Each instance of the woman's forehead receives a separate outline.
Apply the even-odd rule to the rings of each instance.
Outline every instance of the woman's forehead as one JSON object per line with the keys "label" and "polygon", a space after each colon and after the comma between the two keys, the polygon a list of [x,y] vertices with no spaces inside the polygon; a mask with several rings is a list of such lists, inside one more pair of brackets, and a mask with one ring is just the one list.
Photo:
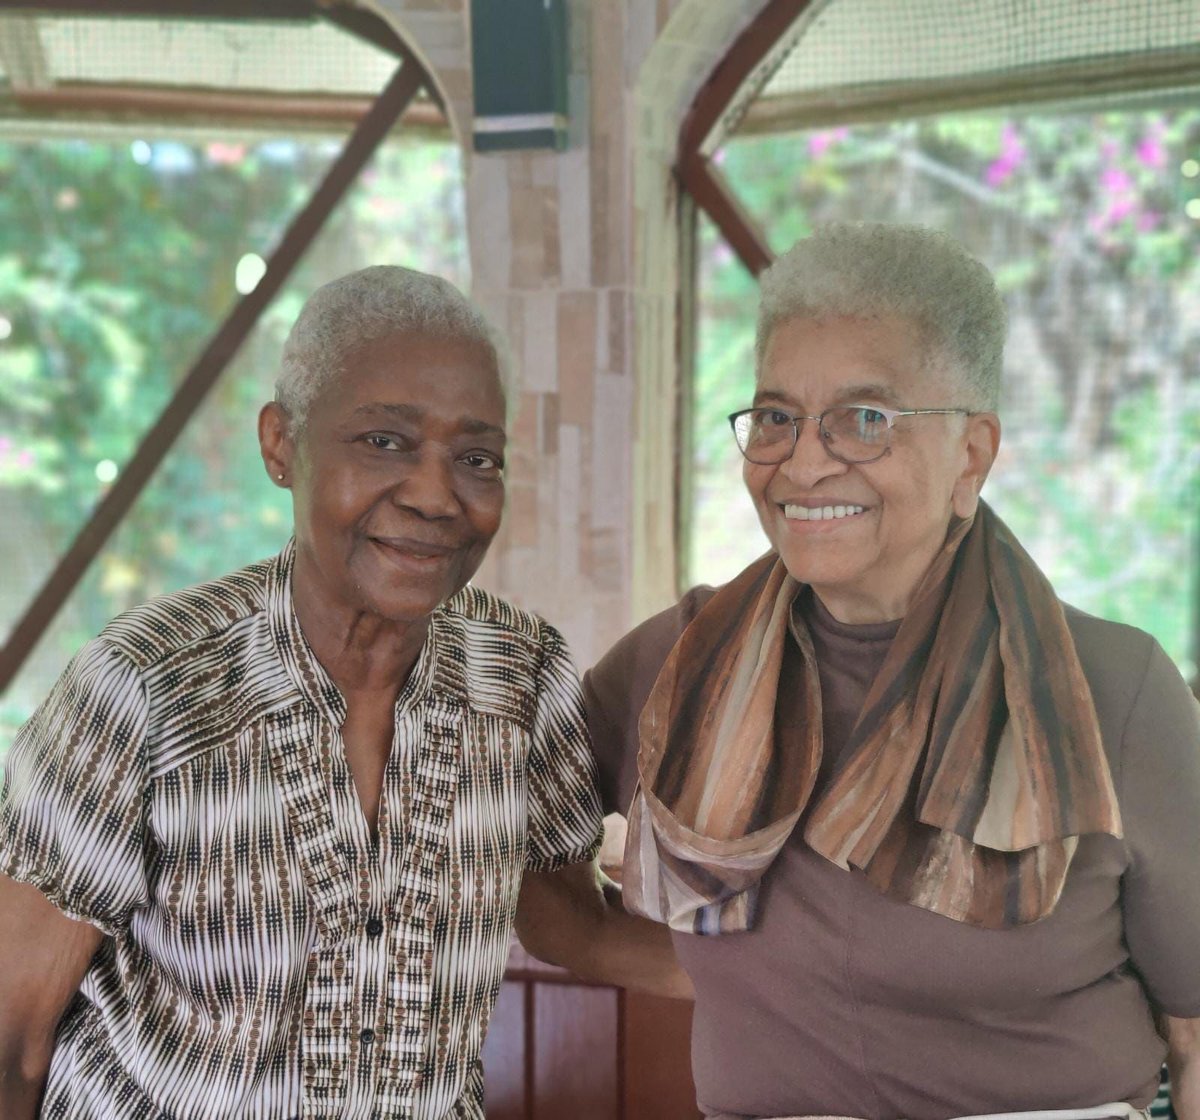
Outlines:
{"label": "woman's forehead", "polygon": [[882,404],[905,404],[918,394],[947,392],[949,375],[917,324],[896,314],[865,318],[853,317],[795,318],[782,322],[770,333],[756,377],[756,399],[777,397],[810,407],[849,403],[855,399],[872,400]]}
{"label": "woman's forehead", "polygon": [[493,352],[474,340],[408,334],[372,340],[347,352],[340,369],[326,380],[310,408],[310,422],[338,427],[369,419],[417,425],[434,421],[466,432],[505,431],[505,399]]}

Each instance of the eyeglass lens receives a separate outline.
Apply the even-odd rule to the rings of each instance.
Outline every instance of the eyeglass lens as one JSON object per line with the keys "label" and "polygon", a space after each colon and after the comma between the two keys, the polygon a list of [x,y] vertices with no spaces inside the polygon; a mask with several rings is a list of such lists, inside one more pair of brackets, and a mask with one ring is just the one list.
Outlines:
{"label": "eyeglass lens", "polygon": [[[833,455],[848,461],[865,460],[877,457],[888,442],[889,427],[886,415],[875,409],[863,406],[846,406],[828,409],[822,416],[822,434]],[[735,434],[741,451],[752,461],[766,463],[782,461],[790,456],[798,432],[790,415],[774,409],[757,409],[739,415],[735,423]],[[797,418],[796,425],[805,423],[804,418]]]}

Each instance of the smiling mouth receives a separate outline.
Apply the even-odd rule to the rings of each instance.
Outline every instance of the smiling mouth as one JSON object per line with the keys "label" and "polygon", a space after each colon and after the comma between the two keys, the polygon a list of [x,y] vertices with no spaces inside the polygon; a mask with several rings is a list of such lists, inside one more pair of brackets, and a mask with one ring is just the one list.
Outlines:
{"label": "smiling mouth", "polygon": [[389,552],[409,560],[432,564],[445,559],[457,550],[447,545],[408,539],[371,538],[374,543]]}
{"label": "smiling mouth", "polygon": [[783,509],[785,517],[790,520],[810,521],[831,520],[841,520],[858,516],[865,512],[864,506],[849,504],[840,504],[817,507],[809,507],[791,504],[784,504]]}

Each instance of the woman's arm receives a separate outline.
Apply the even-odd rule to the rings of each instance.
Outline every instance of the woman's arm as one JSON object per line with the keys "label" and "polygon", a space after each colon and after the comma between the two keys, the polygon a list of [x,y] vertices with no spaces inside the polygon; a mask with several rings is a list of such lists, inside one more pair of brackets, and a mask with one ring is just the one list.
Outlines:
{"label": "woman's arm", "polygon": [[0,874],[0,1116],[8,1120],[32,1120],[36,1115],[53,1051],[56,1029],[104,936],[96,927],[67,918],[35,888]]}
{"label": "woman's arm", "polygon": [[667,926],[628,914],[621,905],[619,888],[604,877],[595,861],[574,863],[553,872],[526,872],[522,883],[515,928],[525,950],[545,962],[564,967],[583,979],[621,986],[660,996],[692,998],[691,982],[676,960]]}
{"label": "woman's arm", "polygon": [[1177,1120],[1200,1120],[1200,1018],[1181,1019],[1167,1016],[1165,1020],[1168,1045],[1167,1063],[1171,1082],[1171,1100]]}

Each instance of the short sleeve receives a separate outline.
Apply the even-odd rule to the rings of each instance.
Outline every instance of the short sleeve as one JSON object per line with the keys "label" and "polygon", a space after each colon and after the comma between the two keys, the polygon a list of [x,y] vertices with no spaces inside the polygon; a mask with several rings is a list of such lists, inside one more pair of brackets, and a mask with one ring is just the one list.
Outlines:
{"label": "short sleeve", "polygon": [[1124,733],[1120,780],[1122,814],[1130,861],[1123,885],[1124,925],[1130,955],[1155,1006],[1165,1014],[1183,1018],[1200,1017],[1200,745],[1200,708],[1166,653],[1155,642]]}
{"label": "short sleeve", "polygon": [[561,635],[553,628],[543,623],[543,658],[538,677],[535,717],[528,763],[529,814],[526,868],[540,872],[553,871],[569,864],[592,859],[598,851],[603,829],[595,778],[595,767],[587,734],[578,677]]}
{"label": "short sleeve", "polygon": [[641,711],[673,646],[694,617],[715,592],[710,586],[699,586],[688,591],[678,603],[641,623],[617,642],[584,677],[583,689],[588,725],[598,770],[598,781],[604,812],[627,814],[637,782],[638,727]]}
{"label": "short sleeve", "polygon": [[89,922],[112,936],[127,926],[132,911],[148,902],[144,849],[145,760],[144,747],[148,709],[147,695],[135,667],[118,651],[98,638],[79,651],[42,705],[19,732],[7,755],[0,801],[0,872],[36,887],[68,917]]}

